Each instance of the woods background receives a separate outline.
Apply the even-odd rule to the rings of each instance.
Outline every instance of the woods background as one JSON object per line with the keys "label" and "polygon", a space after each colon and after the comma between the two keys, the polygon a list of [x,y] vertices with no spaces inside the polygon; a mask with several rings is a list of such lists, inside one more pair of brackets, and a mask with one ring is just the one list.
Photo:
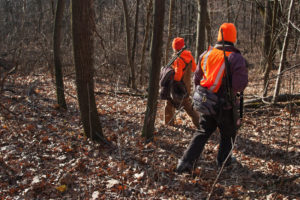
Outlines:
{"label": "woods background", "polygon": [[[75,193],[81,197],[114,198],[122,197],[131,198],[202,198],[215,191],[212,197],[251,198],[299,198],[299,145],[300,53],[300,2],[296,0],[287,1],[269,0],[216,0],[212,1],[202,0],[89,0],[85,1],[75,0],[22,0],[18,1],[0,0],[0,41],[1,137],[3,141],[0,162],[8,171],[2,171],[0,197],[14,197],[16,192],[23,197],[44,198],[52,193],[55,197],[72,197]],[[168,129],[162,125],[161,101],[157,99],[159,70],[172,56],[171,40],[175,37],[183,37],[188,48],[193,54],[197,63],[200,54],[211,45],[215,44],[219,26],[224,22],[231,22],[236,25],[238,34],[237,46],[249,63],[249,85],[245,92],[245,102],[246,112],[244,133],[256,138],[259,145],[273,145],[268,138],[274,132],[282,135],[273,140],[280,148],[279,153],[272,154],[271,147],[263,150],[270,150],[270,154],[257,156],[261,158],[267,157],[268,163],[272,159],[281,163],[265,169],[261,163],[262,172],[245,175],[245,169],[238,172],[239,177],[249,177],[251,188],[244,186],[242,181],[235,185],[228,186],[221,181],[216,190],[211,190],[216,174],[208,170],[212,177],[199,178],[208,171],[198,167],[197,177],[180,177],[180,186],[167,179],[175,176],[173,172],[160,171],[161,163],[157,168],[149,162],[147,152],[152,152],[153,163],[159,163],[155,155],[162,148],[175,159],[165,158],[167,168],[173,168],[189,137],[181,141],[180,132],[192,134],[193,130],[182,128]],[[68,134],[76,132],[93,140],[103,142],[108,145],[116,142],[118,149],[127,148],[128,136],[135,136],[137,148],[129,149],[126,155],[119,155],[118,151],[114,153],[115,157],[108,162],[116,163],[116,174],[121,174],[133,163],[123,161],[127,159],[132,160],[138,149],[143,148],[140,168],[132,173],[136,175],[136,182],[146,184],[146,192],[126,182],[125,175],[112,179],[108,167],[102,172],[94,172],[90,161],[106,166],[108,161],[94,159],[107,156],[107,150],[99,154],[97,145],[84,140],[92,152],[97,152],[97,156],[85,158],[78,152],[85,151],[68,145],[61,147],[64,153],[74,152],[74,155],[59,161],[67,163],[75,156],[78,160],[76,167],[66,173],[75,179],[70,184],[54,178],[49,183],[41,177],[41,166],[35,169],[38,175],[19,175],[28,171],[24,168],[10,169],[9,165],[20,166],[8,155],[14,155],[20,163],[21,155],[18,151],[11,152],[9,147],[15,134],[25,131],[32,133],[23,137],[38,138],[36,145],[40,142],[48,144],[56,141],[49,139],[54,135],[43,136],[38,124],[45,119],[49,120],[42,131],[61,133],[68,127]],[[104,178],[96,183],[97,187],[91,186],[89,180],[74,172],[86,165],[94,174],[100,173]],[[160,135],[175,136],[170,143],[162,145],[155,137]],[[239,148],[242,152],[239,159],[244,158],[248,168],[254,171],[252,164],[259,161],[243,156],[244,151]],[[30,180],[37,176],[39,185],[26,183],[16,180],[15,174],[19,174],[17,179]],[[64,174],[54,167],[49,173],[49,177],[56,176],[63,178]],[[254,144],[243,138],[240,142],[251,152]],[[141,145],[140,134],[155,143]],[[161,174],[151,175],[150,171],[155,169],[160,173],[167,173],[167,177],[159,178]],[[78,190],[78,183],[83,180],[90,187]],[[188,120],[181,112],[182,125],[190,127]],[[177,150],[169,152],[172,144],[181,143]],[[261,176],[261,186],[253,186],[256,178]],[[159,182],[163,186],[147,185],[150,181]],[[83,140],[76,137],[73,142],[79,146]],[[263,192],[257,195],[252,191],[261,188]],[[120,180],[111,185],[106,187],[110,180]],[[188,194],[184,193],[188,185],[192,188]],[[69,110],[64,114],[58,114],[63,108]],[[40,161],[34,160],[26,162],[33,165]],[[53,190],[43,193],[50,184]],[[123,132],[125,144],[120,142]],[[97,191],[106,191],[102,197]],[[281,162],[285,156],[291,160]],[[214,147],[209,147],[210,151],[215,152]],[[29,145],[28,153],[34,147]],[[203,190],[199,193],[199,183]],[[66,185],[69,189],[58,187]],[[211,162],[204,165],[211,167]],[[265,137],[259,134],[268,133]],[[271,182],[274,188],[268,187]],[[265,127],[274,122],[273,126]],[[284,128],[277,131],[276,127]],[[151,165],[150,170],[145,165]],[[276,170],[282,172],[276,175]],[[67,169],[71,163],[65,165]],[[290,181],[291,185],[284,185]],[[24,188],[29,188],[25,193]]]}

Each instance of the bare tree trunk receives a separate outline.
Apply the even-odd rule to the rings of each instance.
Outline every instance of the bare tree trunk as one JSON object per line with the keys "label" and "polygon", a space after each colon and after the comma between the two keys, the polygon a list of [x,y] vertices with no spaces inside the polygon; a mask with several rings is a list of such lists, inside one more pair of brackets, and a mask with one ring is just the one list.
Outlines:
{"label": "bare tree trunk", "polygon": [[275,88],[273,96],[272,103],[274,104],[276,103],[278,94],[279,94],[281,82],[281,73],[285,66],[286,56],[289,40],[290,30],[291,26],[290,21],[293,7],[294,1],[295,0],[291,0],[290,3],[288,15],[286,32],[285,35],[283,43],[283,47],[280,60],[279,67],[277,74],[278,75],[276,81]]}
{"label": "bare tree trunk", "polygon": [[53,18],[55,15],[55,4],[54,0],[51,0],[51,11]]}
{"label": "bare tree trunk", "polygon": [[269,0],[265,0],[265,4],[264,21],[264,30],[263,37],[262,52],[263,52],[261,64],[261,70],[264,71],[265,71],[267,57],[269,53],[271,41],[271,31],[272,15],[271,4]]}
{"label": "bare tree trunk", "polygon": [[[208,47],[212,44],[212,40],[211,27],[211,22],[208,10],[206,13],[206,24],[205,26],[206,30],[207,46]],[[197,59],[199,58],[194,58]]]}
{"label": "bare tree trunk", "polygon": [[128,13],[128,9],[126,0],[122,0],[123,5],[124,17],[125,22],[126,36],[126,40],[127,58],[128,66],[129,66],[131,70],[131,74],[130,78],[131,86],[133,89],[136,89],[135,78],[135,69],[131,57],[132,59],[131,51],[131,47],[130,26],[129,17]]}
{"label": "bare tree trunk", "polygon": [[196,48],[195,57],[197,63],[200,53],[204,51],[205,45],[205,34],[206,20],[207,4],[207,0],[199,0],[197,1],[198,5],[198,10],[197,25],[197,29],[196,44]]}
{"label": "bare tree trunk", "polygon": [[158,85],[159,80],[159,76],[161,64],[162,54],[162,44],[163,32],[164,22],[165,0],[154,0],[154,24],[152,37],[151,50],[151,67],[149,85],[149,89],[147,105],[146,116],[145,114],[144,124],[142,132],[142,136],[146,138],[147,142],[154,138],[153,137],[154,127],[156,115],[157,107],[157,103],[159,84]]}
{"label": "bare tree trunk", "polygon": [[174,0],[170,0],[169,11],[169,22],[168,29],[167,42],[165,52],[165,60],[164,64],[165,66],[168,62],[169,56],[168,54],[170,46],[171,40],[171,36],[173,17],[174,4]]}
{"label": "bare tree trunk", "polygon": [[267,58],[266,59],[266,65],[264,73],[264,81],[263,85],[264,87],[263,95],[261,96],[265,97],[267,94],[268,82],[269,74],[273,65],[274,58],[275,54],[275,47],[277,39],[275,36],[276,22],[277,13],[278,1],[276,0],[274,0],[273,11],[272,17],[271,34],[271,41]]}
{"label": "bare tree trunk", "polygon": [[94,48],[94,40],[93,36],[94,16],[93,0],[72,0],[72,22],[73,44],[73,49],[75,65],[76,77],[77,92],[82,124],[83,124],[84,131],[86,136],[95,141],[106,142],[106,140],[103,135],[102,128],[99,118],[95,101],[94,90],[94,79],[93,81],[94,69],[93,70],[94,62],[93,58]]}
{"label": "bare tree trunk", "polygon": [[144,60],[146,47],[149,35],[150,22],[150,18],[152,9],[152,4],[153,4],[152,0],[149,0],[147,8],[146,25],[145,30],[145,34],[143,42],[142,53],[141,60],[140,77],[140,81],[141,85],[143,85],[144,79]]}
{"label": "bare tree trunk", "polygon": [[257,29],[258,19],[257,21],[258,17],[257,18],[258,14],[258,9],[255,9],[255,11],[254,18],[255,16],[254,21],[254,35],[253,38],[255,44],[257,40],[257,36],[258,30]]}
{"label": "bare tree trunk", "polygon": [[231,22],[232,18],[231,20],[231,16],[230,9],[231,11],[230,5],[230,1],[228,0],[226,0],[227,10],[227,21],[230,22]]}
{"label": "bare tree trunk", "polygon": [[250,32],[249,36],[250,42],[250,49],[252,53],[253,50],[253,26],[254,10],[254,4],[255,3],[251,2],[251,7],[250,22]]}
{"label": "bare tree trunk", "polygon": [[40,16],[39,17],[38,28],[38,32],[40,32],[42,27],[43,15],[44,17],[43,12],[43,8],[42,1],[40,0],[36,0],[36,2],[38,6]]}
{"label": "bare tree trunk", "polygon": [[57,101],[58,105],[62,108],[67,109],[67,107],[64,94],[64,89],[63,76],[61,58],[61,49],[60,44],[61,46],[62,26],[62,22],[65,4],[65,0],[59,0],[57,3],[57,7],[55,17],[54,33],[53,38],[53,50],[55,69],[56,87]]}
{"label": "bare tree trunk", "polygon": [[[138,38],[137,39],[138,26],[139,10],[139,8],[140,0],[136,0],[136,10],[135,19],[134,34],[133,40],[132,55],[131,55],[132,57],[131,58],[133,67],[136,64],[134,64],[135,62],[135,54],[136,46]],[[134,85],[136,81],[136,80],[133,80]],[[135,79],[135,75],[134,78]]]}

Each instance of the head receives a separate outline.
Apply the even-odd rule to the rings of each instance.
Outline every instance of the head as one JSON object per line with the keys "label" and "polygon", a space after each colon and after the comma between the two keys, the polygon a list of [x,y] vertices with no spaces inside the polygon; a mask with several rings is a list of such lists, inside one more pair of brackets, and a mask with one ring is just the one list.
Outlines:
{"label": "head", "polygon": [[184,44],[184,39],[180,37],[176,37],[176,39],[175,37],[172,43],[172,47],[174,51],[179,51],[184,47],[185,43]]}
{"label": "head", "polygon": [[224,41],[231,42],[231,43],[235,43],[237,38],[237,33],[236,28],[233,23],[224,23],[220,26],[218,36],[217,42],[222,41],[221,28],[223,31],[223,35]]}

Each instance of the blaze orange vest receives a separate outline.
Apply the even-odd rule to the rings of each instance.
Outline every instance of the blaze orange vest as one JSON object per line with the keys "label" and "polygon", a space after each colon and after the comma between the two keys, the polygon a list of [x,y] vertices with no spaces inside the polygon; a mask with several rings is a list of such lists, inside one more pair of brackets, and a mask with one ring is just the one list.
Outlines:
{"label": "blaze orange vest", "polygon": [[[201,67],[203,72],[203,76],[201,82],[200,80],[200,85],[207,88],[211,91],[215,93],[217,93],[221,85],[223,76],[224,76],[225,64],[224,54],[223,50],[220,50],[215,48],[209,47],[208,51],[205,53],[201,61]],[[233,52],[225,52],[225,53],[227,57]]]}

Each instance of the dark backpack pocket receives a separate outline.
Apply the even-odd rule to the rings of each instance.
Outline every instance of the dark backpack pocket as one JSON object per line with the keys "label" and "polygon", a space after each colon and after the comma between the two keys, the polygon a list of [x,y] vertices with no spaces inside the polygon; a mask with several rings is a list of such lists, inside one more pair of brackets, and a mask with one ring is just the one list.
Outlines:
{"label": "dark backpack pocket", "polygon": [[193,96],[193,105],[194,109],[206,115],[216,115],[218,111],[219,104],[219,100],[218,96],[214,93],[205,88],[199,85],[196,88],[196,89]]}
{"label": "dark backpack pocket", "polygon": [[163,67],[160,73],[160,79],[159,84],[161,87],[165,87],[170,84],[170,81],[174,79],[175,72],[173,68],[169,66],[170,67],[166,66],[168,67]]}

